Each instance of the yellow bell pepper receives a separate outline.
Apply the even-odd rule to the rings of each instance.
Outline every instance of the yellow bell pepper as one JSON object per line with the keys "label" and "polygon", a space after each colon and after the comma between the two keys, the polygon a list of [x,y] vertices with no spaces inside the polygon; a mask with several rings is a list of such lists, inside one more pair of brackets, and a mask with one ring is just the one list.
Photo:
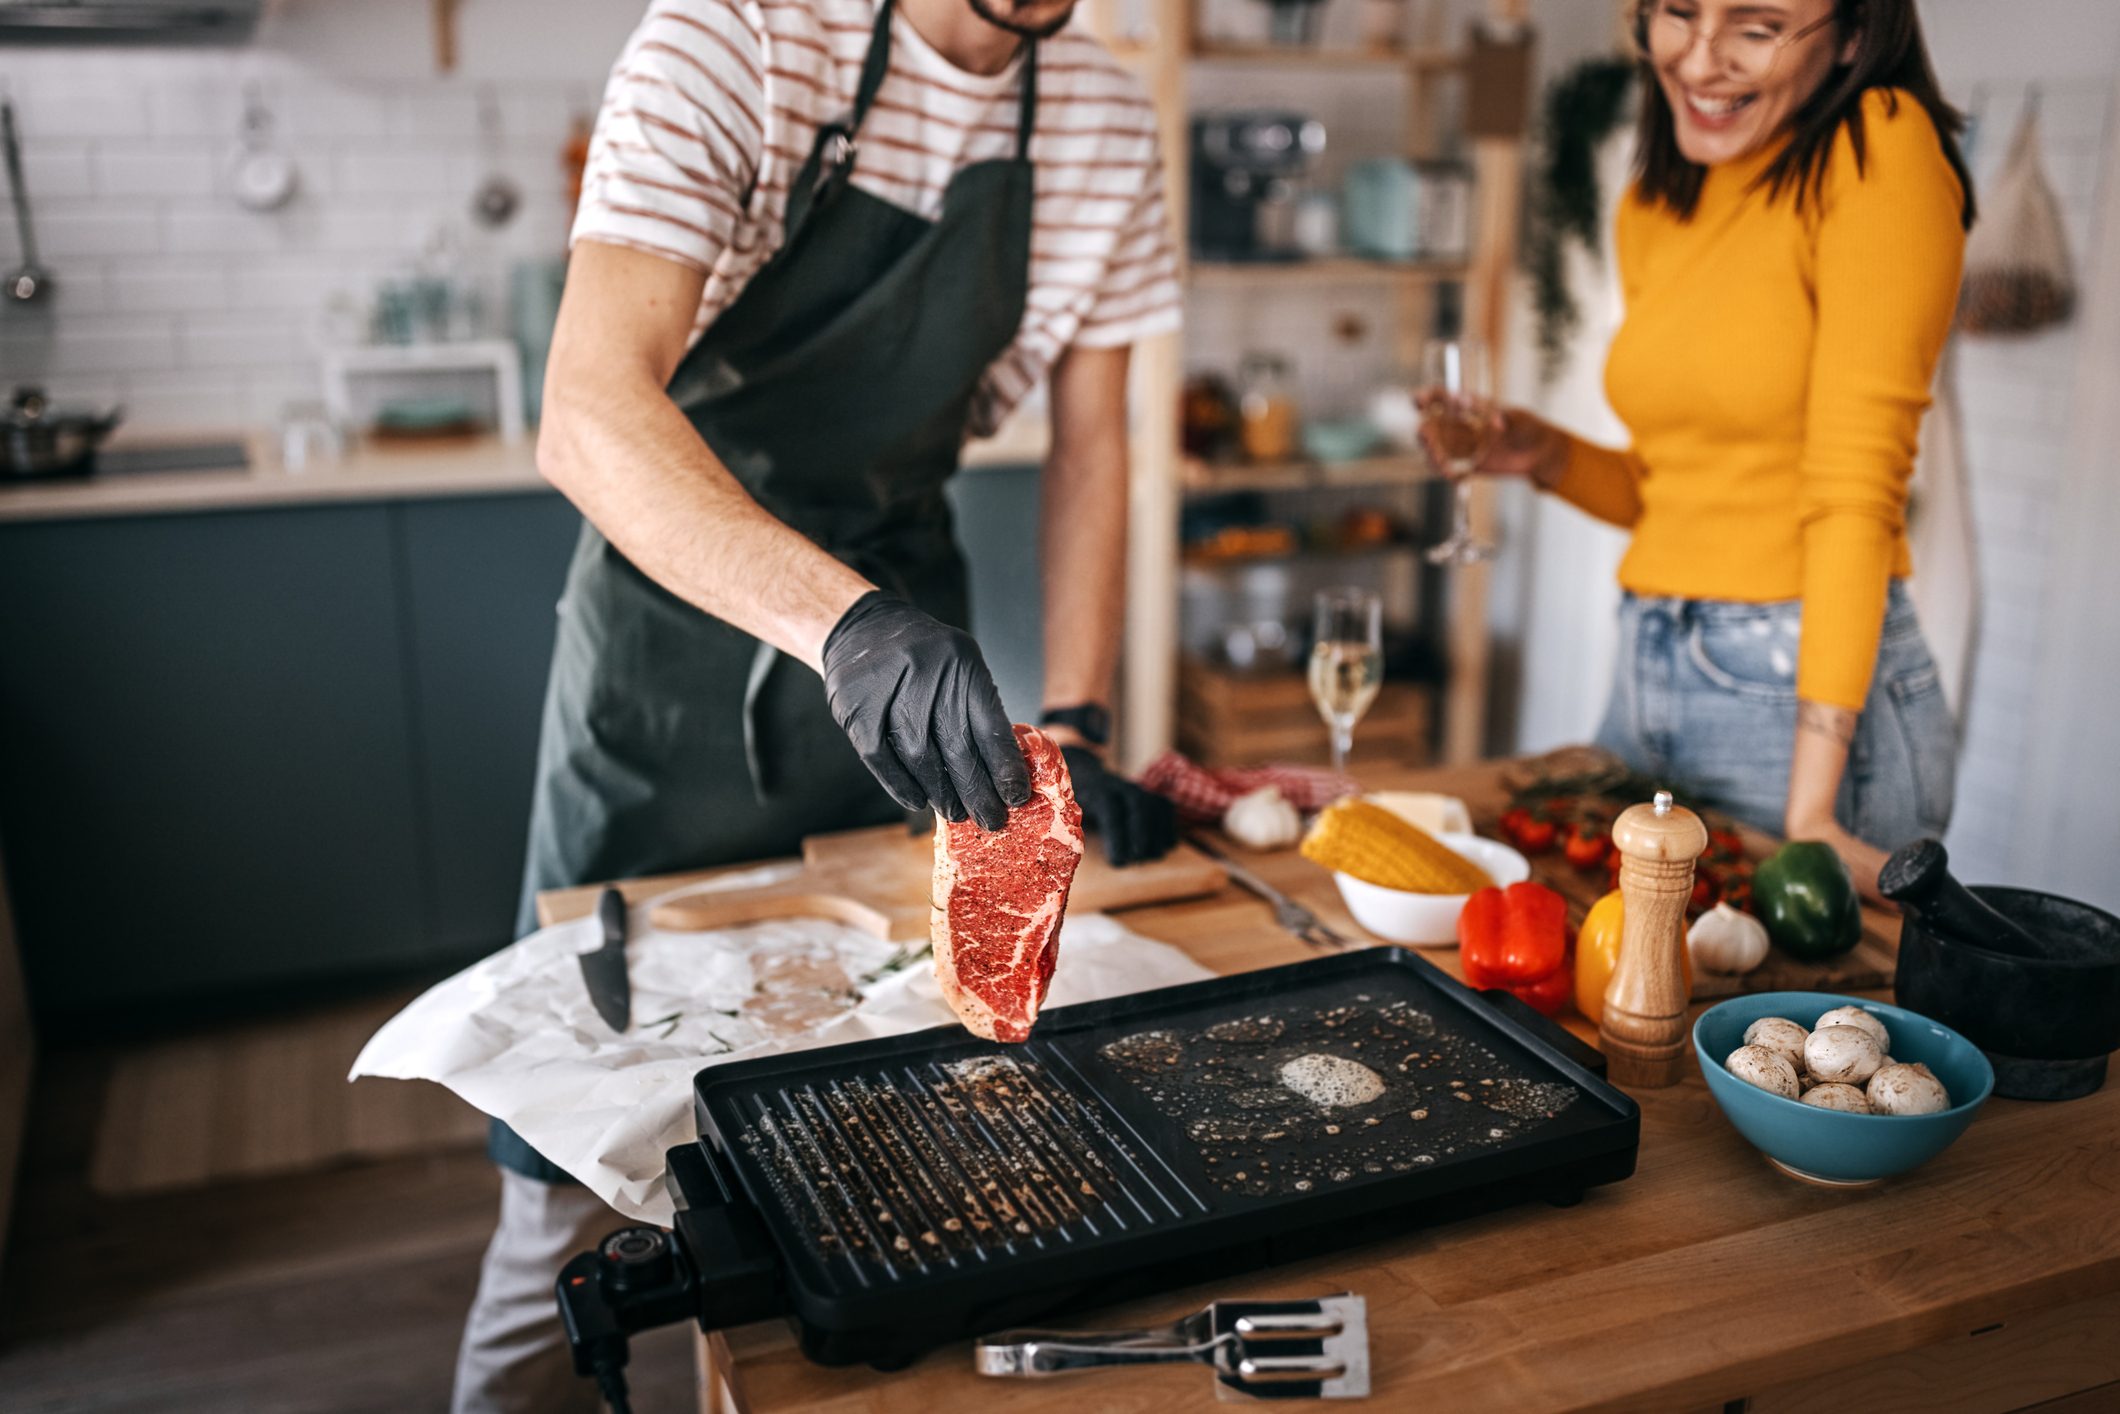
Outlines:
{"label": "yellow bell pepper", "polygon": [[[1606,989],[1617,964],[1623,935],[1623,894],[1615,889],[1598,900],[1585,917],[1576,943],[1575,998],[1578,1011],[1594,1025],[1600,1021]],[[1682,946],[1680,954],[1686,988],[1690,995],[1693,979],[1691,960]]]}

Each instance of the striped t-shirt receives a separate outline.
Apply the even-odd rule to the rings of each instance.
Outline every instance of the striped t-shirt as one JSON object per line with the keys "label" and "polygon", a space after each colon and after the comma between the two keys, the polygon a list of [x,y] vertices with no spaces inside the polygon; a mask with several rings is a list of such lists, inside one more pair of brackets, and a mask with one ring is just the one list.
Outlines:
{"label": "striped t-shirt", "polygon": [[[817,127],[849,116],[875,15],[873,0],[654,0],[612,71],[596,126],[572,237],[633,247],[700,269],[707,277],[693,338],[732,302],[783,241],[787,192],[812,149]],[[1038,45],[1032,255],[1026,310],[1016,338],[982,378],[967,433],[989,435],[1067,346],[1118,347],[1178,326],[1179,294],[1152,106],[1140,85],[1097,41],[1070,28]],[[1023,55],[991,77],[960,70],[925,42],[902,13],[893,13],[889,71],[863,125],[852,184],[927,219],[937,216],[950,176],[968,164],[1015,154]]]}

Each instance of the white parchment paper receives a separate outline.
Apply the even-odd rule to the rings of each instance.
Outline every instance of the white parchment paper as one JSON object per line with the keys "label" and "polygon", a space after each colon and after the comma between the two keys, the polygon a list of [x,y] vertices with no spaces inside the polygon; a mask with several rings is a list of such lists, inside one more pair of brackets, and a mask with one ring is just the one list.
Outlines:
{"label": "white parchment paper", "polygon": [[[576,957],[602,942],[594,915],[538,931],[430,989],[377,1031],[356,1059],[350,1075],[433,1081],[514,1128],[532,1146],[631,1219],[668,1224],[674,1208],[664,1182],[666,1149],[696,1137],[690,1081],[704,1066],[957,1023],[939,992],[926,951],[913,955],[851,928],[820,920],[790,919],[704,933],[664,932],[648,924],[655,904],[708,887],[744,887],[770,882],[787,872],[778,865],[689,887],[633,907],[628,948],[633,1022],[625,1034],[612,1033],[590,1005]],[[1177,950],[1130,932],[1105,914],[1068,915],[1047,1008],[1203,979],[1209,972]]]}

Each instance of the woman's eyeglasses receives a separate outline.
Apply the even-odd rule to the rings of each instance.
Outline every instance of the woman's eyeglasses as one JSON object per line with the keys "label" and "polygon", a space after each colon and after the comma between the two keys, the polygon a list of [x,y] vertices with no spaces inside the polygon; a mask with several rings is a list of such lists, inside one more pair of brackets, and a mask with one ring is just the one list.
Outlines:
{"label": "woman's eyeglasses", "polygon": [[1720,71],[1735,78],[1756,83],[1772,75],[1784,50],[1832,22],[1833,13],[1790,32],[1769,19],[1748,18],[1710,28],[1701,24],[1697,5],[1684,0],[1645,0],[1638,10],[1635,28],[1636,45],[1641,55],[1653,63],[1668,63],[1684,57],[1699,42],[1705,40],[1711,59]]}

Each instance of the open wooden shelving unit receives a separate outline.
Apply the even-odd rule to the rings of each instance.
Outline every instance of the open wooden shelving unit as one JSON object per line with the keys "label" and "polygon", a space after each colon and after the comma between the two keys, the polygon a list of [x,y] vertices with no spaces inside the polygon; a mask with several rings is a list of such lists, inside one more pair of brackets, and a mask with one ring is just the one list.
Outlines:
{"label": "open wooden shelving unit", "polygon": [[1382,280],[1428,284],[1464,281],[1470,270],[1464,262],[1371,260],[1350,255],[1330,258],[1264,262],[1191,262],[1188,273],[1188,288],[1203,289],[1268,286],[1340,284]]}
{"label": "open wooden shelving unit", "polygon": [[[1403,152],[1424,157],[1434,149],[1433,102],[1423,85],[1438,76],[1462,74],[1466,81],[1468,154],[1473,174],[1473,247],[1466,261],[1385,262],[1346,257],[1304,262],[1193,265],[1186,272],[1187,294],[1377,281],[1398,286],[1401,315],[1396,336],[1403,363],[1411,364],[1433,316],[1435,288],[1447,281],[1464,285],[1463,326],[1501,357],[1503,303],[1516,251],[1529,47],[1528,0],[1484,0],[1484,18],[1499,32],[1521,36],[1513,43],[1461,49],[1443,46],[1437,34],[1397,49],[1303,48],[1218,42],[1197,34],[1195,0],[1149,0],[1126,7],[1143,22],[1138,33],[1120,33],[1120,0],[1086,0],[1087,22],[1143,80],[1155,103],[1166,170],[1167,203],[1182,255],[1187,249],[1190,136],[1186,73],[1192,63],[1244,65],[1291,71],[1400,69],[1412,86]],[[1182,336],[1172,334],[1137,348],[1134,368],[1127,639],[1123,650],[1117,736],[1123,764],[1136,768],[1179,739],[1178,509],[1185,494],[1227,490],[1284,490],[1413,484],[1434,475],[1416,455],[1207,469],[1185,466],[1178,450],[1178,409],[1183,376]],[[1440,758],[1447,763],[1469,762],[1483,754],[1491,654],[1487,624],[1488,566],[1451,569],[1449,597],[1441,617],[1449,672],[1440,699]],[[1492,488],[1475,482],[1474,520],[1483,535],[1493,530]],[[1508,97],[1512,64],[1518,92]]]}
{"label": "open wooden shelving unit", "polygon": [[1389,453],[1335,461],[1300,459],[1283,462],[1211,464],[1192,458],[1180,459],[1180,488],[1185,495],[1212,495],[1245,491],[1266,492],[1375,487],[1419,484],[1433,479],[1439,474],[1424,455]]}

